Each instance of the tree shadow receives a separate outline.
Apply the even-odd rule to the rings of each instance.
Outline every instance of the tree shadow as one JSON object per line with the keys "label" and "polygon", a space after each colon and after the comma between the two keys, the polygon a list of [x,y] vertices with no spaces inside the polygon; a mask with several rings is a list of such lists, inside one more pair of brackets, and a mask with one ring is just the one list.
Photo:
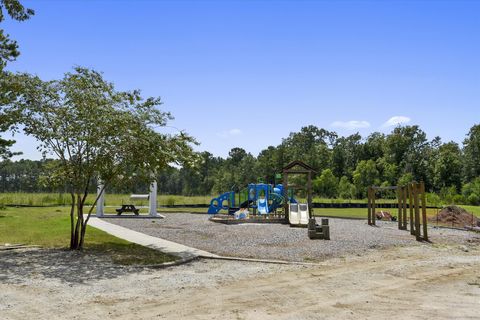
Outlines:
{"label": "tree shadow", "polygon": [[62,282],[80,284],[87,282],[108,279],[112,279],[145,269],[145,267],[116,265],[112,261],[109,256],[96,253],[72,251],[64,249],[31,249],[27,250],[12,250],[0,252],[0,282],[5,283],[23,283],[27,278],[38,277],[58,280]]}

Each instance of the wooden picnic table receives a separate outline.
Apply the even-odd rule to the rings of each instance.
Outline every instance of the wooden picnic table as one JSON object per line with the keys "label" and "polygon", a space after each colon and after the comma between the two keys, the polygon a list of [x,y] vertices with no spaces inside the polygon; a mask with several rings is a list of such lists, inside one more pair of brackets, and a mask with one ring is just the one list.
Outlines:
{"label": "wooden picnic table", "polygon": [[117,215],[120,215],[125,212],[132,212],[136,215],[139,215],[139,209],[138,209],[132,204],[124,204],[126,205],[122,205],[122,207],[118,209],[116,209]]}

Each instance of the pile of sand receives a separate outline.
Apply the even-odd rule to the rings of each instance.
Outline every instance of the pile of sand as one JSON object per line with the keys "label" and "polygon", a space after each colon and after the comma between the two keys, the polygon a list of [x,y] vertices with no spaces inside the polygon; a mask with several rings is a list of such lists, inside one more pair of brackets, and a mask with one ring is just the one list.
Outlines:
{"label": "pile of sand", "polygon": [[432,221],[438,221],[439,223],[460,226],[475,226],[480,225],[480,220],[473,214],[468,212],[463,208],[453,205],[444,208],[435,216],[430,219]]}
{"label": "pile of sand", "polygon": [[379,211],[381,212],[376,212],[376,219],[379,220],[396,221],[396,217],[392,216],[388,211]]}

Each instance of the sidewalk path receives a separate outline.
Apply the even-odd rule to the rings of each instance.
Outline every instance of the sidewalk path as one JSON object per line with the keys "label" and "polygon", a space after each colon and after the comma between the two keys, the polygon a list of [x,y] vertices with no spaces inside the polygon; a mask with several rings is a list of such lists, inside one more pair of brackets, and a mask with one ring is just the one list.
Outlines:
{"label": "sidewalk path", "polygon": [[197,249],[163,239],[151,236],[107,222],[95,217],[91,217],[89,221],[89,225],[122,239],[144,246],[156,249],[168,254],[174,255],[183,259],[187,259],[199,257],[210,258],[220,258],[220,256],[213,254],[209,252]]}

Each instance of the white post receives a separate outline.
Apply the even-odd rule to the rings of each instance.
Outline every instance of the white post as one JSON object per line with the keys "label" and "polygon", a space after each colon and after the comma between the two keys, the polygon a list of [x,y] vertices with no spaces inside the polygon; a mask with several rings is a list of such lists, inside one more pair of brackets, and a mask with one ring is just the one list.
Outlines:
{"label": "white post", "polygon": [[152,216],[158,216],[157,211],[157,182],[155,181],[153,181],[150,186],[149,203],[149,215]]}
{"label": "white post", "polygon": [[104,214],[104,202],[105,192],[103,183],[99,180],[97,187],[97,196],[98,198],[96,206],[96,216],[98,217],[102,217]]}

